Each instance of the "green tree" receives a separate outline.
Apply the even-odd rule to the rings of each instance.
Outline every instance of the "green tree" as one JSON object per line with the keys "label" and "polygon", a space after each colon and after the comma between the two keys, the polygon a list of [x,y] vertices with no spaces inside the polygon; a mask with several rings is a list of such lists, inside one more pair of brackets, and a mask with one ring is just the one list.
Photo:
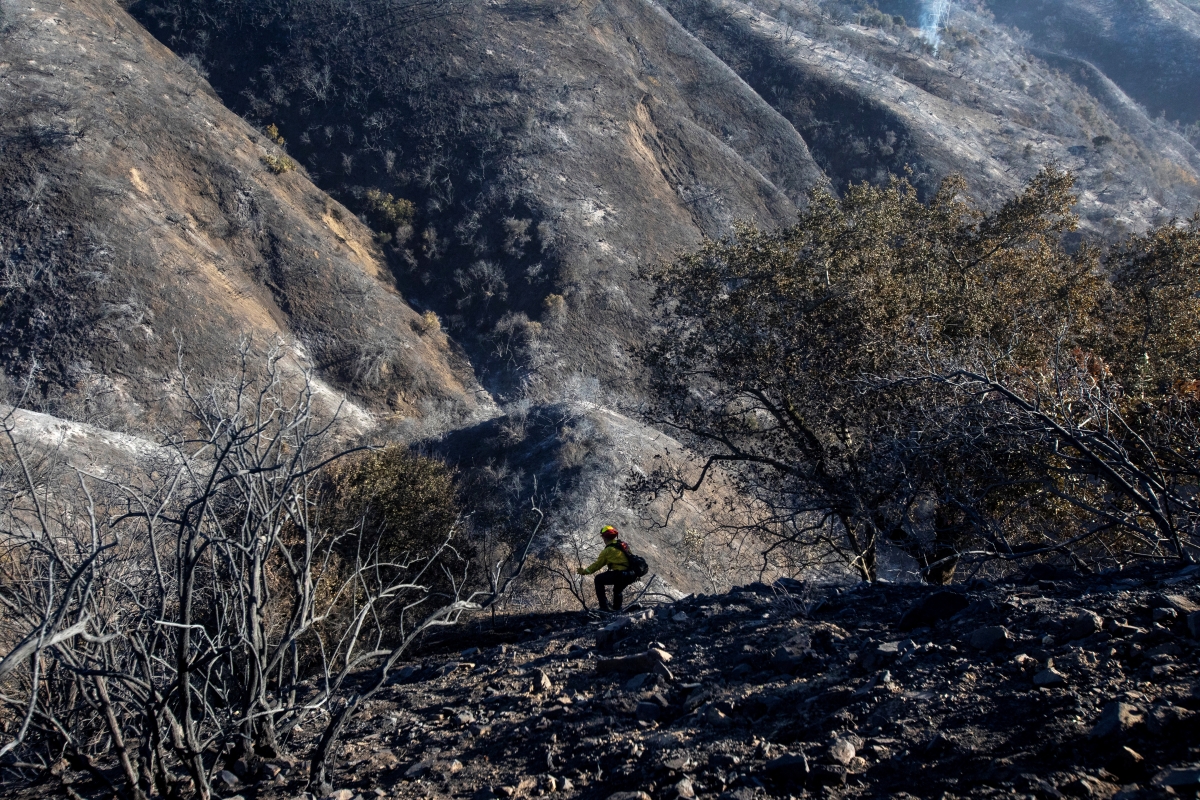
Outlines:
{"label": "green tree", "polygon": [[[1107,405],[1137,370],[1129,332],[1138,326],[1158,368],[1155,396],[1172,407],[1171,453],[1180,444],[1178,420],[1186,415],[1177,380],[1193,374],[1195,316],[1180,316],[1178,307],[1195,301],[1180,277],[1193,274],[1197,228],[1174,225],[1114,248],[1106,260],[1096,248],[1065,249],[1061,236],[1075,227],[1071,175],[1047,167],[1013,198],[990,212],[971,200],[960,177],[948,178],[926,204],[905,178],[881,187],[854,186],[840,199],[819,191],[793,226],[769,233],[747,226],[645,274],[656,292],[660,336],[641,352],[654,389],[646,417],[679,435],[701,459],[693,473],[659,471],[642,488],[692,491],[719,469],[745,502],[745,522],[775,543],[803,549],[815,560],[846,563],[868,581],[877,577],[879,546],[889,541],[916,557],[927,581],[949,582],[961,558],[1013,558],[1090,550],[1186,555],[1190,518],[1161,525],[1132,477],[1087,449],[1096,404]],[[1104,407],[1128,426],[1148,425],[1122,407]],[[1115,377],[1106,365],[1110,359],[1131,365]],[[1190,495],[1180,487],[1173,502],[1180,513]]]}

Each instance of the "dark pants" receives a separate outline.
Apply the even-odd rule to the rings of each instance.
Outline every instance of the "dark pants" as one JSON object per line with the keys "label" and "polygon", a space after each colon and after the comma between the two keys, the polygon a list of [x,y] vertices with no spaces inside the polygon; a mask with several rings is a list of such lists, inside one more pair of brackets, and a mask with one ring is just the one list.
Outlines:
{"label": "dark pants", "polygon": [[606,597],[605,586],[613,586],[613,603],[612,610],[620,610],[622,606],[622,594],[624,589],[636,581],[636,578],[624,571],[611,570],[595,575],[595,588],[600,608],[606,611],[609,607]]}

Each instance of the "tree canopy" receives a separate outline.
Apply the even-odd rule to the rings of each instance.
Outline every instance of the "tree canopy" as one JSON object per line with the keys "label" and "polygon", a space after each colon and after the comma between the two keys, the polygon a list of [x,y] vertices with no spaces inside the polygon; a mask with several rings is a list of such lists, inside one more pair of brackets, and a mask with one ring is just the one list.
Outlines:
{"label": "tree canopy", "polygon": [[915,557],[926,580],[948,583],[962,561],[1067,558],[1084,568],[1142,558],[1193,558],[1197,544],[1196,404],[1200,397],[1197,357],[1200,331],[1200,215],[1108,246],[1066,247],[1063,235],[1076,229],[1072,175],[1050,167],[995,210],[973,201],[962,178],[948,177],[926,203],[905,177],[882,186],[854,185],[840,198],[819,190],[793,226],[769,232],[745,225],[643,275],[654,284],[659,312],[655,338],[641,353],[654,390],[645,416],[675,433],[698,454],[699,463],[648,478],[654,489],[693,490],[718,470],[737,485],[745,527],[812,563],[843,562],[869,581],[878,575],[880,547],[887,542]]}

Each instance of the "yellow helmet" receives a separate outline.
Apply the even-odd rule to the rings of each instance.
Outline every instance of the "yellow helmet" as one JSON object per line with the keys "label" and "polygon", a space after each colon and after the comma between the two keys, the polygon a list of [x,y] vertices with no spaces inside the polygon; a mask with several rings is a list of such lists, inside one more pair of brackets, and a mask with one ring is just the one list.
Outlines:
{"label": "yellow helmet", "polygon": [[600,534],[606,540],[618,538],[619,536],[619,531],[614,526],[606,525],[601,529]]}

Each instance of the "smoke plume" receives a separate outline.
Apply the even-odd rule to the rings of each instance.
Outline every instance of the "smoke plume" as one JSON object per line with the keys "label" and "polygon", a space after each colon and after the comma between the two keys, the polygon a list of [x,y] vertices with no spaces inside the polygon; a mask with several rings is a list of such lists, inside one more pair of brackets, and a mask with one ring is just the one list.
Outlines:
{"label": "smoke plume", "polygon": [[920,23],[922,35],[932,46],[935,52],[939,49],[941,41],[940,31],[949,11],[950,0],[922,0],[921,5]]}

